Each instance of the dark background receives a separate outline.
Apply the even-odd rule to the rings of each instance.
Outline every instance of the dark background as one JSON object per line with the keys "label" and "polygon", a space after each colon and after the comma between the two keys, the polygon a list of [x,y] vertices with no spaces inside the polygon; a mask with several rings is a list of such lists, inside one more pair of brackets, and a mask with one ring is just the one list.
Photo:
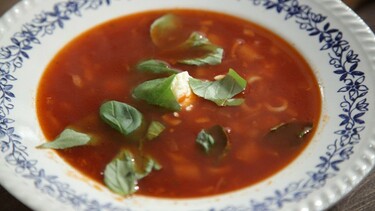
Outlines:
{"label": "dark background", "polygon": [[[344,198],[336,204],[336,205],[329,209],[329,211],[370,211],[375,210],[375,170],[373,170],[359,185]],[[347,4],[368,24],[373,31],[375,31],[375,0],[342,0]],[[21,203],[0,186],[0,211],[28,211],[31,210]],[[19,1],[17,0],[0,0],[0,16],[6,11],[13,5]]]}

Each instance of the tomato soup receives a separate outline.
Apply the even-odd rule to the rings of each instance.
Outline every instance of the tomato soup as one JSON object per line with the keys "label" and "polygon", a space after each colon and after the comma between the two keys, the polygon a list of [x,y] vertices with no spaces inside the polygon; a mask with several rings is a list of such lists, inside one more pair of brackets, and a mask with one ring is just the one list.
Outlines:
{"label": "tomato soup", "polygon": [[[92,144],[55,150],[64,160],[79,171],[96,181],[103,184],[105,168],[121,150],[127,149],[135,154],[146,154],[152,156],[162,168],[137,181],[137,194],[159,197],[183,198],[207,196],[229,192],[250,186],[271,176],[287,166],[304,150],[310,141],[318,125],[321,112],[321,93],[313,72],[305,60],[292,46],[275,34],[257,25],[238,18],[214,12],[178,9],[172,10],[151,11],[131,15],[106,22],[80,35],[65,46],[49,64],[39,84],[36,103],[38,119],[46,139],[53,141],[66,127],[74,128],[84,133],[93,134],[96,141]],[[174,68],[188,72],[190,76],[201,80],[216,81],[226,75],[229,69],[235,70],[246,82],[246,88],[235,96],[244,100],[234,106],[221,106],[193,94],[180,111],[171,111],[135,98],[132,93],[134,88],[145,81],[168,76],[141,72],[136,70],[137,63],[148,59],[156,59],[167,63]],[[150,37],[150,27],[155,20],[166,14],[173,14],[179,18],[178,33],[169,36],[171,45],[177,45],[187,39],[192,32],[198,32],[203,35],[214,45],[223,49],[222,60],[218,65],[193,65],[178,63],[179,59],[203,53],[198,51],[180,52],[164,46],[156,46]],[[166,128],[156,138],[142,142],[141,148],[138,141],[123,135],[102,121],[99,112],[101,105],[109,99],[129,104],[142,113],[144,119],[161,123]],[[223,151],[218,153],[206,153],[196,141],[199,132],[219,124],[226,134],[227,142]]]}

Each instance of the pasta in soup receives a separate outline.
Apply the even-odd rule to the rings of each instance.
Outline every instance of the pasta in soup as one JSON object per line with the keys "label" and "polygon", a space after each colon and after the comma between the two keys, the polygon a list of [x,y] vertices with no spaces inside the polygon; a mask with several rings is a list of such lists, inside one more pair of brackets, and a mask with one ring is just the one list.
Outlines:
{"label": "pasta in soup", "polygon": [[220,194],[244,188],[268,178],[288,165],[307,147],[318,125],[321,109],[321,96],[318,84],[313,72],[302,56],[288,43],[273,33],[253,23],[228,15],[207,11],[181,9],[142,12],[106,22],[82,34],[66,45],[49,64],[40,82],[36,99],[37,113],[42,130],[49,141],[37,147],[53,149],[69,164],[92,179],[107,186],[112,192],[122,195],[138,194],[159,197],[187,198]]}

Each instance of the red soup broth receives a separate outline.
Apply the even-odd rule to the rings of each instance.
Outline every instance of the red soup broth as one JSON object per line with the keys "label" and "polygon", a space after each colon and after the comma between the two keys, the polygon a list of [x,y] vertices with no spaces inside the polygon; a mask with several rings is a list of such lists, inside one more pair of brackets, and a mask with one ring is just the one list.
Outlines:
{"label": "red soup broth", "polygon": [[[273,175],[291,163],[304,149],[312,138],[319,121],[321,110],[321,96],[318,84],[313,72],[307,63],[297,51],[277,35],[257,25],[235,17],[212,12],[181,9],[145,12],[116,19],[102,24],[82,34],[66,45],[49,64],[40,82],[37,95],[37,113],[41,127],[47,139],[52,140],[56,137],[69,125],[82,131],[95,134],[98,140],[95,144],[56,151],[64,160],[81,172],[99,183],[103,183],[103,172],[107,164],[123,149],[137,150],[138,145],[117,132],[100,120],[99,108],[102,103],[109,100],[117,100],[131,105],[139,110],[147,119],[161,122],[166,128],[160,136],[144,144],[143,150],[159,162],[162,168],[139,181],[137,194],[159,197],[168,197],[181,198],[206,196],[224,193],[247,187]],[[158,76],[137,72],[135,67],[138,62],[150,58],[168,61],[175,68],[188,71],[191,76],[195,78],[214,80],[214,76],[226,74],[230,68],[234,69],[240,76],[247,80],[247,89],[238,95],[246,100],[241,106],[220,107],[209,101],[197,97],[193,97],[191,110],[182,109],[178,112],[171,112],[132,98],[132,90],[141,83]],[[222,63],[218,65],[192,66],[179,64],[174,61],[181,55],[169,53],[153,44],[150,38],[150,26],[154,20],[169,12],[180,17],[184,25],[178,35],[177,40],[185,40],[192,31],[200,31],[213,43],[225,49]],[[312,123],[314,129],[300,143],[291,147],[270,147],[263,143],[265,137],[275,126],[295,120]],[[227,129],[231,145],[224,157],[219,160],[207,155],[195,142],[197,135],[202,129],[209,128],[214,125],[221,125]],[[280,140],[289,138],[281,135]]]}

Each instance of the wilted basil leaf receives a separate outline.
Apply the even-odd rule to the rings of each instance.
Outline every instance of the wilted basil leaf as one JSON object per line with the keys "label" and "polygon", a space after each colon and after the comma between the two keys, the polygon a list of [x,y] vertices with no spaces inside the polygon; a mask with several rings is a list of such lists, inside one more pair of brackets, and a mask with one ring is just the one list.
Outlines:
{"label": "wilted basil leaf", "polygon": [[205,152],[215,156],[216,157],[220,157],[224,156],[227,151],[228,149],[229,151],[230,144],[228,136],[226,132],[223,127],[219,125],[216,125],[210,128],[201,130],[197,137],[196,142],[198,144],[203,147],[203,148]]}
{"label": "wilted basil leaf", "polygon": [[190,78],[189,83],[193,92],[197,95],[206,99],[214,102],[220,106],[236,106],[242,104],[243,99],[231,99],[236,95],[245,90],[247,82],[232,69],[230,69],[227,75],[223,78],[219,80],[215,81],[203,81],[198,79]]}
{"label": "wilted basil leaf", "polygon": [[137,69],[140,71],[153,73],[160,74],[166,73],[167,74],[172,74],[181,72],[181,71],[170,67],[169,64],[163,61],[159,60],[154,60],[153,59],[149,60],[143,61],[137,64]]}
{"label": "wilted basil leaf", "polygon": [[202,146],[205,152],[208,153],[212,146],[214,145],[215,141],[213,137],[206,131],[204,129],[200,131],[197,137],[196,142],[197,143]]}
{"label": "wilted basil leaf", "polygon": [[201,57],[184,59],[177,61],[180,63],[190,65],[194,65],[199,66],[208,64],[209,65],[213,65],[220,64],[222,60],[223,54],[223,49],[213,44],[203,35],[197,32],[193,32],[187,40],[178,47],[181,49],[187,49],[185,50],[193,49],[197,49],[208,52],[203,56]]}
{"label": "wilted basil leaf", "polygon": [[133,107],[127,104],[121,102],[115,101],[107,101],[101,105],[100,110],[100,115],[101,119],[113,128],[125,135],[129,135],[131,133],[135,131],[142,125],[143,117],[139,111]]}
{"label": "wilted basil leaf", "polygon": [[149,126],[147,131],[146,138],[149,140],[151,140],[157,137],[164,131],[165,127],[163,124],[157,121],[152,121]]}
{"label": "wilted basil leaf", "polygon": [[38,148],[63,149],[85,145],[91,140],[91,138],[88,134],[78,132],[72,129],[67,128],[54,140],[51,142],[47,142],[37,147]]}
{"label": "wilted basil leaf", "polygon": [[262,144],[265,145],[278,148],[294,147],[302,144],[305,136],[309,134],[312,130],[313,126],[314,125],[310,122],[291,121],[293,122],[282,123],[272,128],[271,129],[266,135],[263,139]]}
{"label": "wilted basil leaf", "polygon": [[181,107],[171,89],[172,83],[176,75],[174,74],[166,78],[163,78],[147,81],[137,86],[133,91],[133,98],[144,100],[150,104],[155,105],[171,110],[176,111],[180,111]]}
{"label": "wilted basil leaf", "polygon": [[151,38],[154,44],[159,47],[163,47],[168,46],[170,40],[169,40],[172,34],[176,32],[180,27],[181,23],[178,17],[172,14],[167,14],[165,15],[160,17],[154,21],[151,25],[150,30]]}

